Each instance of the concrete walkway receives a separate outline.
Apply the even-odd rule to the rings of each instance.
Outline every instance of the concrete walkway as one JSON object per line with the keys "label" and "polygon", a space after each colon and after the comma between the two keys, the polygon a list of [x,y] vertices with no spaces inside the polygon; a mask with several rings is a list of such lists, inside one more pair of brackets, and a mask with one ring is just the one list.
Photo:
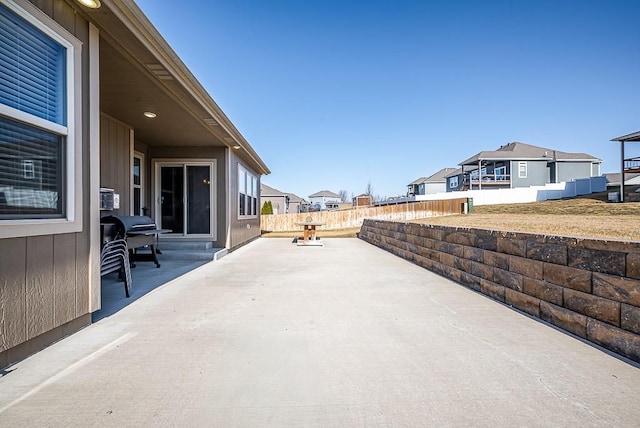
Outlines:
{"label": "concrete walkway", "polygon": [[312,427],[407,426],[568,427],[637,426],[640,419],[640,371],[637,367],[357,239],[326,239],[324,247],[297,247],[288,239],[261,239],[161,287],[80,332],[7,369],[0,379],[0,426],[109,426]]}

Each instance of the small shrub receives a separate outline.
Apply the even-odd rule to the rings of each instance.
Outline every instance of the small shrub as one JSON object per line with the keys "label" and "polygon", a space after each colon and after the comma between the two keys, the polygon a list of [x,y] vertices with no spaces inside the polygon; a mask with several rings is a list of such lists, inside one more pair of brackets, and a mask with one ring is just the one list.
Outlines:
{"label": "small shrub", "polygon": [[263,205],[261,209],[261,214],[264,215],[273,214],[273,207],[271,201],[266,201]]}

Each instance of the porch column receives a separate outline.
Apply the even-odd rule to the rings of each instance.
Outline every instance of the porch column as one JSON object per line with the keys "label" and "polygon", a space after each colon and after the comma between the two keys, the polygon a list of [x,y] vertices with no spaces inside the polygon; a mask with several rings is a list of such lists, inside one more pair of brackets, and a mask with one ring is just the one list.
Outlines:
{"label": "porch column", "polygon": [[478,168],[478,175],[479,185],[478,189],[481,190],[482,188],[482,180],[481,165],[482,163],[479,159]]}
{"label": "porch column", "polygon": [[620,140],[621,148],[621,173],[620,194],[620,202],[624,202],[624,192],[625,172],[625,166],[624,162],[625,156],[625,152],[624,148],[625,144],[624,140]]}

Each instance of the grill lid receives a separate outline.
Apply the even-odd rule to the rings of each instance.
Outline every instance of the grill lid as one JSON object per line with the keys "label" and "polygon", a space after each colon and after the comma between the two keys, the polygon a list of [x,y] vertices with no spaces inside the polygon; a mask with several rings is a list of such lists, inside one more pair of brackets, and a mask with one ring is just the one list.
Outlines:
{"label": "grill lid", "polygon": [[125,233],[146,230],[156,230],[157,226],[152,218],[147,216],[119,216],[112,215],[100,218],[102,223],[111,223],[115,225],[117,231],[116,233],[124,237]]}

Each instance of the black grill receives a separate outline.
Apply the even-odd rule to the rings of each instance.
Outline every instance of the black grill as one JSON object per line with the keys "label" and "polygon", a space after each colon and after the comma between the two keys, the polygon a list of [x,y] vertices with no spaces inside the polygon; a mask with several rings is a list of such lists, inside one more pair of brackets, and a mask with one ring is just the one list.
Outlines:
{"label": "black grill", "polygon": [[[118,216],[110,215],[101,218],[102,234],[102,243],[108,242],[118,238],[125,239],[130,253],[130,260],[134,268],[136,261],[153,261],[157,267],[160,267],[157,257],[157,251],[155,243],[155,239],[158,234],[170,232],[168,229],[159,229],[152,218],[147,216]],[[151,252],[150,254],[142,253],[138,253],[137,248],[148,246]]]}

